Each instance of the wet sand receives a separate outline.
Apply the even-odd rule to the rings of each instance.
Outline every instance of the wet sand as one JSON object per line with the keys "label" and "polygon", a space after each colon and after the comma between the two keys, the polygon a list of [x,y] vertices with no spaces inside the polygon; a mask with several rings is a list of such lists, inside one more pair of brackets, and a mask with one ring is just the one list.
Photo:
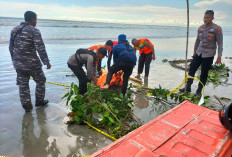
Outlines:
{"label": "wet sand", "polygon": [[[50,84],[46,84],[46,97],[50,102],[47,107],[35,108],[34,106],[32,113],[25,113],[21,106],[19,99],[18,88],[16,85],[16,74],[11,64],[8,48],[7,44],[1,44],[0,47],[2,54],[0,60],[0,147],[0,155],[17,156],[62,156],[85,155],[89,155],[106,146],[113,141],[86,126],[72,125],[68,126],[63,122],[68,110],[65,104],[65,100],[61,100],[62,96],[67,92],[67,88]],[[185,39],[181,38],[175,39],[152,39],[156,46],[156,54],[157,60],[151,64],[151,69],[148,84],[149,87],[157,87],[160,85],[164,88],[171,90],[177,87],[182,81],[184,77],[184,71],[171,67],[169,63],[163,63],[161,60],[165,58],[169,60],[184,58],[185,50]],[[81,45],[75,44],[65,44],[67,45],[47,43],[47,49],[52,65],[52,70],[44,70],[48,81],[70,85],[72,82],[76,82],[76,77],[65,77],[72,72],[62,72],[56,70],[68,70],[66,63],[69,56],[74,53],[78,47],[87,47],[96,43],[86,43]],[[135,107],[134,112],[144,123],[148,122],[172,107],[159,103],[155,103],[151,98],[146,98],[143,93],[135,94]],[[206,87],[206,95],[232,98],[231,93],[232,85],[220,85],[216,87],[209,83]],[[225,40],[225,57],[231,57],[230,49],[232,44],[229,40]],[[30,84],[32,101],[34,105],[35,98],[34,94],[35,84],[31,79]],[[231,70],[232,68],[232,59],[222,59]],[[190,38],[190,49],[192,49],[195,38]],[[192,91],[195,92],[198,82],[194,82]],[[232,84],[231,75],[228,80],[228,84]],[[132,75],[135,76],[137,71],[137,65]],[[219,105],[215,103],[217,108]]]}

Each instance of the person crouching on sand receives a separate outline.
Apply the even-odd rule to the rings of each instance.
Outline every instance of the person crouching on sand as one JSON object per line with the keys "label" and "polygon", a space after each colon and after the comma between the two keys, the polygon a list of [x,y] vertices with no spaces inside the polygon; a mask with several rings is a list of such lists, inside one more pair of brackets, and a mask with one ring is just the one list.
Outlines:
{"label": "person crouching on sand", "polygon": [[[104,48],[102,47],[98,49],[99,50],[95,53],[94,51],[86,49],[78,49],[75,54],[74,54],[71,56],[70,57],[67,64],[68,64],[68,66],[73,72],[77,77],[79,80],[79,94],[84,95],[87,91],[87,83],[92,81],[92,82],[96,83],[98,79],[97,80],[96,73],[96,67],[99,61],[100,60],[101,60],[106,56],[107,52],[108,51]],[[82,67],[84,65],[85,65],[87,70],[87,76],[85,73]]]}

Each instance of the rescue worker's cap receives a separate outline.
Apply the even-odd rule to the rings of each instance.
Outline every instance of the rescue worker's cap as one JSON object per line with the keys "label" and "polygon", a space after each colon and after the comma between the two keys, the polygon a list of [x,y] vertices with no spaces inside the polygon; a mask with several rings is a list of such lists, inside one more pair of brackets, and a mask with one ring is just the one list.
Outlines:
{"label": "rescue worker's cap", "polygon": [[208,14],[212,15],[213,17],[214,15],[214,11],[212,10],[206,10],[205,15]]}
{"label": "rescue worker's cap", "polygon": [[109,40],[104,44],[108,46],[113,46],[113,44],[112,40]]}
{"label": "rescue worker's cap", "polygon": [[99,48],[98,51],[99,53],[104,55],[105,57],[107,54],[107,50],[103,47]]}
{"label": "rescue worker's cap", "polygon": [[126,39],[126,35],[124,34],[120,34],[118,37],[118,42],[126,42],[127,40]]}

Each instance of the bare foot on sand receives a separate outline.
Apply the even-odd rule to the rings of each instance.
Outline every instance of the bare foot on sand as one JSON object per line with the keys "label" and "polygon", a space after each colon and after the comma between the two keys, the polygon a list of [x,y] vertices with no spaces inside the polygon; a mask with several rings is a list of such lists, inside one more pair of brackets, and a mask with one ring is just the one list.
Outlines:
{"label": "bare foot on sand", "polygon": [[105,85],[100,88],[102,89],[108,89],[109,87],[109,85]]}
{"label": "bare foot on sand", "polygon": [[137,76],[134,77],[140,79],[140,75],[139,73]]}

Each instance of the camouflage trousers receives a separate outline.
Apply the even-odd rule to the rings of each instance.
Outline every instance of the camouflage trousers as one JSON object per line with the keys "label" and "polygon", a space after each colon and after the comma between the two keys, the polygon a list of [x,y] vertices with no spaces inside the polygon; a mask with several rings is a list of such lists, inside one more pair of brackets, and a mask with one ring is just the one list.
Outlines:
{"label": "camouflage trousers", "polygon": [[29,81],[31,76],[36,83],[36,92],[35,90],[36,101],[43,101],[45,96],[45,86],[46,78],[42,69],[43,68],[39,68],[39,69],[28,70],[24,70],[16,69],[17,75],[17,85],[19,86],[19,90],[20,100],[23,108],[28,109],[32,108],[31,98],[30,94]]}

